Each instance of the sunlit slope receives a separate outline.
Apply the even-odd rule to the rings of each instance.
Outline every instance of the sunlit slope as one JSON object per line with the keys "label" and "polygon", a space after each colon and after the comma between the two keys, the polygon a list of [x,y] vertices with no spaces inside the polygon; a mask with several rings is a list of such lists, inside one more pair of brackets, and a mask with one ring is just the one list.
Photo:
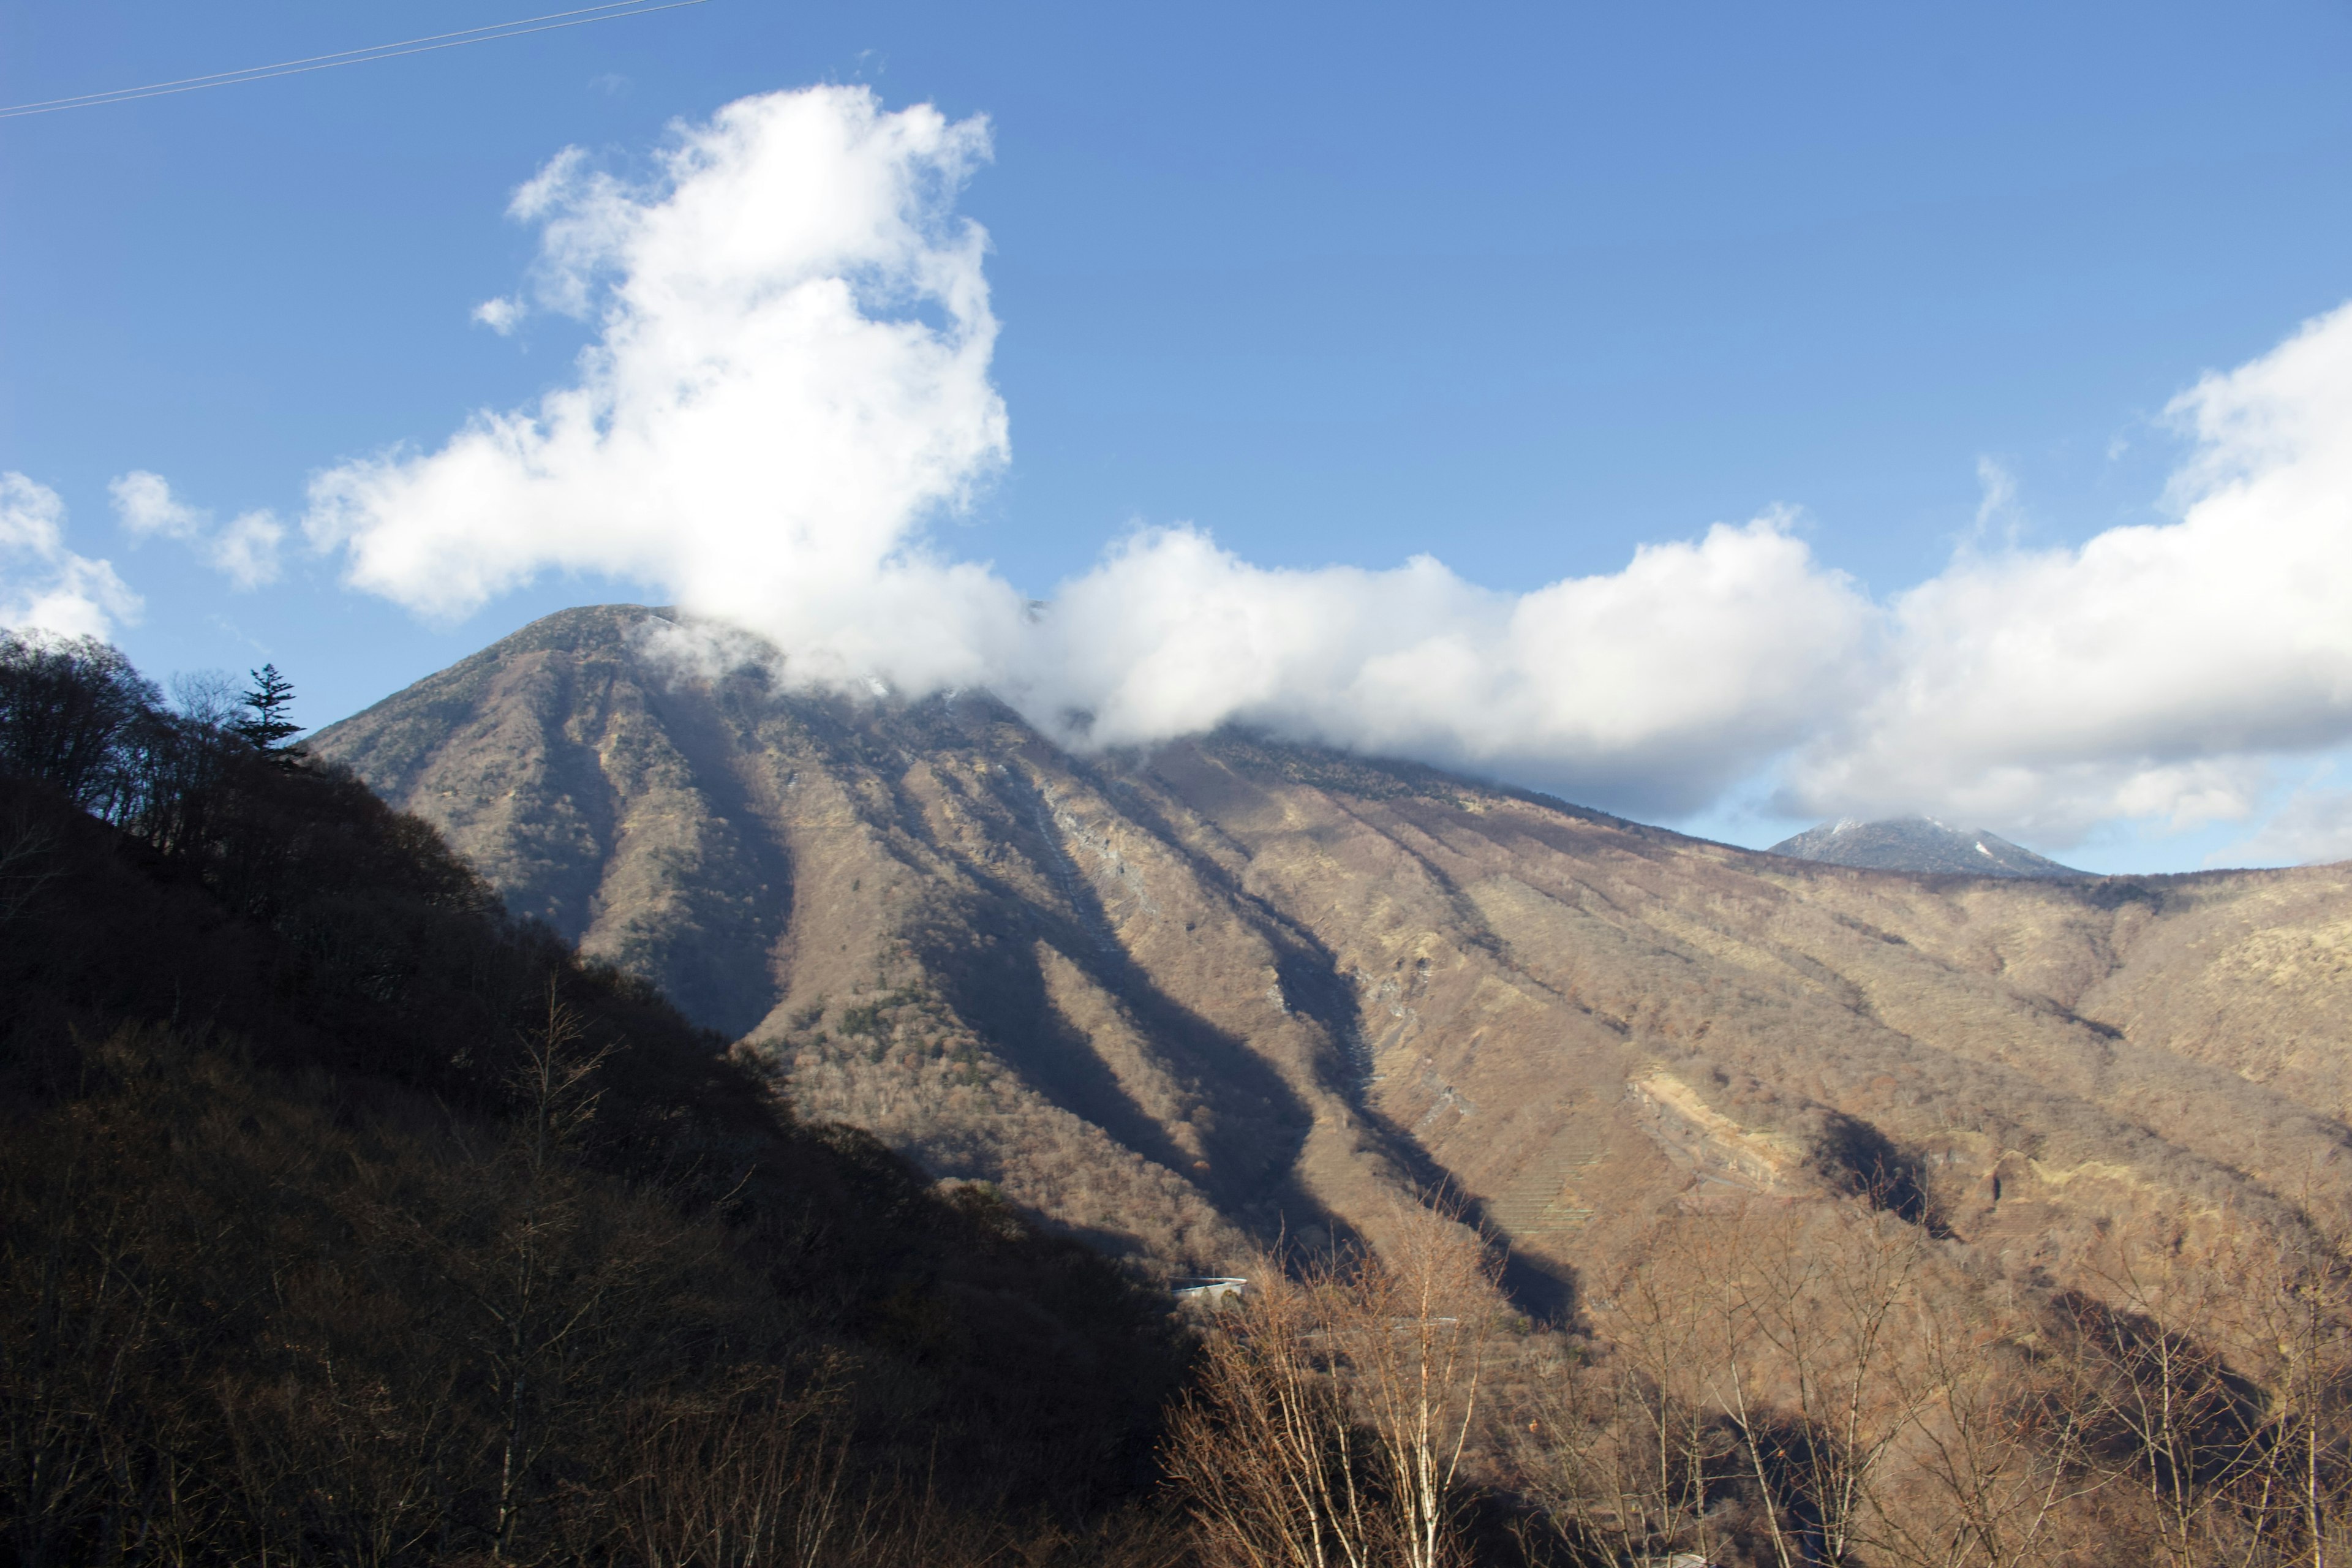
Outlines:
{"label": "sunlit slope", "polygon": [[2020,1268],[2063,1269],[2099,1221],[2194,1227],[2347,1191],[2343,977],[2352,883],[2341,868],[2058,883],[1852,871],[1716,846],[1423,770],[1222,735],[1129,757],[1073,758],[984,696],[905,702],[782,694],[757,672],[698,673],[650,611],[612,606],[556,615],[318,737],[399,804],[431,817],[524,910],[663,985],[698,1017],[763,1042],[811,1110],[867,1124],[940,1173],[984,1177],[1071,1226],[1170,1263],[1209,1266],[1234,1257],[1243,1236],[1380,1230],[1400,1194],[1450,1180],[1534,1262],[1574,1267],[1633,1244],[1660,1210],[1762,1194],[1808,1202],[1873,1181]]}

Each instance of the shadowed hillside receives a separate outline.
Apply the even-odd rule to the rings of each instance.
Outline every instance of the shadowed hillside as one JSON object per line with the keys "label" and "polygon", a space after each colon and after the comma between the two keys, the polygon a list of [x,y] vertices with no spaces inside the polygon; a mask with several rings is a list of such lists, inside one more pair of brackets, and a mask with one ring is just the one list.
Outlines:
{"label": "shadowed hillside", "polygon": [[579,958],[544,926],[513,920],[427,824],[394,812],[352,777],[201,716],[170,712],[110,648],[0,637],[0,1560],[15,1563],[941,1562],[1127,1560],[1110,1512],[1149,1483],[1154,1424],[1183,1363],[1164,1301],[1081,1244],[1040,1233],[985,1189],[942,1193],[862,1131],[792,1118],[758,1071],[632,976]]}
{"label": "shadowed hillside", "polygon": [[1247,1237],[1381,1232],[1398,1194],[1450,1182],[1512,1242],[1527,1300],[1638,1244],[1664,1215],[1763,1197],[1805,1203],[1865,1188],[2020,1272],[2062,1279],[2104,1226],[2206,1235],[2230,1216],[2294,1226],[2296,1208],[2352,1194],[2343,972],[2352,868],[2040,881],[1849,869],[1733,849],[1426,770],[1223,733],[1129,756],[1073,757],[981,694],[908,702],[785,692],[756,664],[712,674],[657,613],[621,605],[558,614],[320,734],[316,746],[446,832],[515,907],[668,990],[698,1019],[754,1042],[805,1110],[865,1125],[938,1174],[980,1177],[1083,1236],[1178,1267],[1234,1258]]}

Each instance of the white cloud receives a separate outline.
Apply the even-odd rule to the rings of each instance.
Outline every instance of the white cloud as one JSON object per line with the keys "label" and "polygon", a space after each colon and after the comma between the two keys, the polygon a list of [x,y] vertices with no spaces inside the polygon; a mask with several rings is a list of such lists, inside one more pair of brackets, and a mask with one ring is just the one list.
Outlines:
{"label": "white cloud", "polygon": [[1819,814],[1906,807],[2040,832],[2061,840],[2104,818],[2163,816],[2182,826],[2252,812],[2272,757],[2352,740],[2352,306],[2311,322],[2273,352],[2237,370],[2203,378],[2171,410],[2197,443],[2169,490],[2177,522],[2109,529],[2077,548],[1959,555],[1942,574],[1896,597],[1891,608],[1892,659],[1874,699],[1817,744],[1792,773],[1791,796]]}
{"label": "white cloud", "polygon": [[471,319],[502,336],[510,335],[526,312],[526,307],[513,298],[499,297],[482,302],[471,312]]}
{"label": "white cloud", "polygon": [[242,512],[211,539],[205,552],[207,560],[239,589],[248,590],[276,581],[280,574],[280,551],[287,531],[271,511],[264,510]]}
{"label": "white cloud", "polygon": [[199,512],[175,499],[163,477],[143,470],[135,470],[111,481],[109,488],[120,521],[138,539],[159,536],[185,541],[199,537],[209,521],[208,514]]}
{"label": "white cloud", "polygon": [[68,636],[110,637],[115,623],[136,621],[144,605],[107,561],[86,558],[67,548],[64,537],[66,509],[58,494],[16,472],[0,472],[0,625],[22,628],[39,628]]}
{"label": "white cloud", "polygon": [[2264,795],[2275,756],[2352,741],[2352,308],[2319,320],[2262,360],[2199,383],[2174,408],[2195,445],[2169,495],[2173,521],[2108,530],[2076,548],[2019,549],[2015,483],[1988,459],[1978,528],[1943,573],[1881,605],[1817,561],[1781,514],[1640,550],[1624,569],[1514,595],[1481,590],[1426,557],[1390,570],[1270,571],[1240,560],[1190,527],[1142,531],[1118,543],[1036,614],[992,570],[950,558],[929,532],[1003,468],[1007,416],[988,375],[996,328],[982,268],[986,236],[953,210],[961,186],[989,153],[986,126],[922,107],[886,113],[866,89],[838,87],[747,99],[676,132],[653,179],[630,184],[567,150],[514,194],[512,215],[540,228],[541,255],[521,293],[480,307],[477,319],[508,331],[531,309],[572,313],[597,329],[571,382],[525,409],[479,412],[440,449],[348,462],[315,480],[304,527],[360,587],[453,618],[551,568],[633,577],[690,610],[770,638],[799,679],[919,690],[991,685],[1049,727],[1095,744],[1148,742],[1237,719],[1349,746],[1479,767],[1633,812],[1694,811],[1779,760],[1779,809],[1829,816],[1918,811],[2063,843],[2094,823],[2126,816],[2189,824],[2246,816]]}
{"label": "white cloud", "polygon": [[2007,468],[1990,457],[1979,457],[1976,466],[1981,494],[1975,518],[1973,542],[1991,537],[1997,529],[2005,542],[2013,546],[2021,527],[2016,479]]}
{"label": "white cloud", "polygon": [[1520,596],[1479,590],[1425,556],[1392,571],[1270,571],[1245,563],[1187,529],[1140,535],[1114,551],[1097,571],[1066,584],[1045,614],[1018,695],[1048,722],[1072,710],[1092,716],[1087,738],[1106,744],[1147,742],[1238,720],[1349,747],[1480,767],[1601,800],[1643,802],[1650,810],[1696,810],[1742,774],[1808,734],[1822,706],[1848,696],[1870,641],[1870,606],[1842,575],[1822,571],[1780,516],[1717,528],[1698,542],[1644,546],[1622,573],[1563,581]]}
{"label": "white cloud", "polygon": [[145,470],[134,470],[111,481],[109,488],[120,521],[137,541],[161,536],[189,543],[207,563],[228,577],[236,588],[247,591],[276,581],[281,574],[280,552],[287,530],[268,510],[244,512],[215,531],[209,510],[192,508],[174,496],[163,477]]}
{"label": "white cloud", "polygon": [[984,568],[945,561],[923,542],[925,522],[962,504],[1004,461],[1007,418],[987,373],[996,329],[981,266],[986,236],[951,212],[954,195],[989,151],[982,121],[950,122],[928,106],[886,114],[863,89],[830,88],[745,100],[677,134],[656,179],[638,186],[591,171],[576,151],[559,156],[516,195],[514,214],[541,226],[542,250],[530,291],[538,306],[595,318],[601,336],[581,357],[576,381],[526,410],[480,414],[436,453],[386,456],[338,468],[315,480],[306,526],[316,542],[347,551],[350,581],[433,616],[457,616],[550,566],[627,575],[659,584],[684,605],[771,633],[804,674],[842,679],[871,672],[909,689],[987,679],[1022,624],[1020,596]]}

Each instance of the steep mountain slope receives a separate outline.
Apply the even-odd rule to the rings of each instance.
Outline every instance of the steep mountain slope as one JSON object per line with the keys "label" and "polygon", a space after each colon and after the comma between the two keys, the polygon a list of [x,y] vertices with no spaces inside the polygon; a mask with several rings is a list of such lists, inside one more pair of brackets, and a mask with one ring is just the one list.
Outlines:
{"label": "steep mountain slope", "polygon": [[982,695],[910,703],[781,691],[756,664],[713,675],[670,621],[645,609],[604,606],[554,616],[317,737],[395,803],[436,821],[520,909],[659,984],[700,1018],[760,1043],[811,1111],[863,1123],[939,1174],[986,1179],[1080,1233],[1171,1264],[1216,1265],[1253,1237],[1381,1234],[1398,1203],[1442,1180],[1470,1197],[1531,1268],[1560,1277],[1634,1244],[1661,1210],[1761,1195],[1807,1201],[1868,1185],[2018,1268],[2063,1273],[2103,1224],[2198,1228],[2352,1197],[2343,981],[2352,868],[2074,881],[1924,876],[1822,866],[1714,845],[1431,771],[1226,735],[1091,760],[1067,755]]}
{"label": "steep mountain slope", "polygon": [[2029,878],[2074,878],[2087,875],[1983,830],[1964,833],[1926,817],[1916,816],[1869,822],[1843,821],[1818,826],[1771,846],[1770,853],[1831,864],[1872,868],[1952,874]]}

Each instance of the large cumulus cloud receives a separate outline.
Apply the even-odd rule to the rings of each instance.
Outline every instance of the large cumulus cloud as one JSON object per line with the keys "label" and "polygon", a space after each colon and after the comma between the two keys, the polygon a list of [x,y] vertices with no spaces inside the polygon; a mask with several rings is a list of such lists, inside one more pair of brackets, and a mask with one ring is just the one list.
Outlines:
{"label": "large cumulus cloud", "polygon": [[1239,720],[1346,745],[1480,767],[1630,810],[1675,814],[1768,773],[1788,810],[1835,814],[1924,810],[2056,841],[2117,816],[2192,821],[2251,811],[2279,757],[2352,740],[2352,308],[2315,321],[2254,363],[2203,379],[2174,406],[2192,449],[2168,498],[2170,521],[2109,531],[2063,550],[1965,549],[1937,577],[1880,602],[1820,561],[1777,512],[1641,549],[1622,570],[1514,595],[1482,590],[1425,556],[1390,570],[1273,571],[1244,562],[1190,527],[1134,533],[1037,607],[989,569],[945,552],[932,528],[986,485],[1008,455],[1007,416],[988,375],[994,336],[981,229],[955,211],[959,189],[989,153],[987,127],[921,107],[889,113],[864,89],[831,88],[745,100],[677,132],[650,179],[625,182],[567,152],[517,194],[514,214],[541,229],[541,261],[523,289],[478,313],[503,331],[548,309],[592,321],[596,336],[567,383],[528,408],[480,413],[437,451],[386,453],[321,475],[304,526],[318,547],[342,552],[350,582],[432,615],[458,616],[550,567],[612,572],[772,641],[801,679],[928,689],[989,685],[1080,744],[1140,743]]}
{"label": "large cumulus cloud", "polygon": [[458,616],[551,566],[618,574],[658,584],[688,607],[768,632],[812,678],[881,677],[910,689],[988,679],[1020,623],[1020,596],[983,569],[946,560],[924,543],[922,523],[960,502],[1005,458],[1007,417],[987,374],[996,329],[981,266],[985,235],[952,212],[954,193],[988,151],[987,128],[921,108],[888,114],[863,89],[826,89],[741,100],[677,134],[653,180],[635,185],[588,170],[580,153],[562,154],[517,195],[515,215],[543,226],[542,260],[526,298],[485,312],[506,326],[534,304],[593,318],[600,331],[572,382],[525,410],[481,413],[436,453],[388,455],[335,468],[314,481],[306,527],[315,542],[348,552],[350,582],[433,615]]}

